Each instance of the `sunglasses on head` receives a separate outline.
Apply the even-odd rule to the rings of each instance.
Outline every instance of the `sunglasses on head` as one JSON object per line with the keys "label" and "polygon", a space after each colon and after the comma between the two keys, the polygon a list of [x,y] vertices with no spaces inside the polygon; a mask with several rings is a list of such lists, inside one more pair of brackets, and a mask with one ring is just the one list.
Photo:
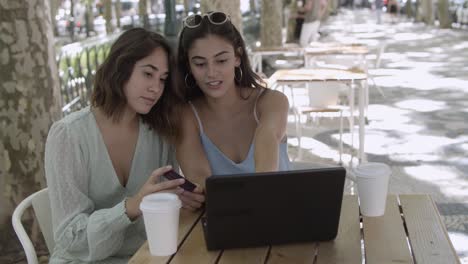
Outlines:
{"label": "sunglasses on head", "polygon": [[225,23],[230,20],[229,15],[228,15],[222,12],[216,11],[214,12],[209,12],[205,14],[201,15],[197,14],[191,15],[185,18],[183,22],[184,23],[184,27],[191,28],[195,28],[201,25],[202,21],[203,21],[204,17],[207,17],[210,23],[214,25],[221,25]]}

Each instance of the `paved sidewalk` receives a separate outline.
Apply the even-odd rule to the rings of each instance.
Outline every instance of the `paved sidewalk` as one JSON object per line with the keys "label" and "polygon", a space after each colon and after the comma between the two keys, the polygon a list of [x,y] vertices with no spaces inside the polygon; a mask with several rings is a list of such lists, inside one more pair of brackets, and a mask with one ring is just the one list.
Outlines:
{"label": "paved sidewalk", "polygon": [[[323,33],[321,41],[343,41],[362,42],[369,45],[371,52],[368,56],[369,70],[378,86],[383,90],[385,98],[370,84],[370,102],[368,110],[368,123],[366,127],[365,148],[368,161],[384,162],[391,165],[393,173],[389,188],[390,193],[430,193],[437,204],[458,254],[464,263],[468,263],[468,31],[452,29],[445,30],[414,23],[402,17],[395,23],[390,23],[390,17],[384,15],[384,23],[377,26],[375,15],[369,10],[350,10],[342,9],[337,16],[332,17],[320,28]],[[338,128],[330,130],[310,132],[309,138],[304,138],[304,161],[333,163],[337,161],[337,148]],[[379,69],[373,68],[380,45],[385,45]],[[297,142],[292,136],[290,151],[293,157],[297,150]],[[349,133],[345,133],[344,142],[349,146],[351,139]],[[355,134],[354,146],[358,145],[358,138]],[[350,156],[345,154],[344,159],[349,162]]]}

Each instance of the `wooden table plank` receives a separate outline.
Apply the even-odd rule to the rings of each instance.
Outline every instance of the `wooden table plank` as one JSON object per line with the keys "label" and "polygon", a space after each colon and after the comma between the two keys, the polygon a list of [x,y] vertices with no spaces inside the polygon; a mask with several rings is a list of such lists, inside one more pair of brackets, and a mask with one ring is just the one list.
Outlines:
{"label": "wooden table plank", "polygon": [[[333,241],[318,243],[309,243],[293,244],[265,247],[219,251],[207,251],[204,238],[202,226],[199,220],[201,212],[193,213],[182,209],[179,227],[179,249],[176,255],[167,257],[152,257],[149,252],[148,243],[144,244],[128,263],[194,263],[214,263],[218,261],[222,263],[346,263],[361,263],[361,248],[357,196],[344,195],[338,237]],[[460,263],[432,199],[427,195],[400,195],[400,200],[413,252],[412,256],[407,243],[406,235],[396,196],[390,194],[387,198],[386,214],[381,217],[363,217],[363,233],[366,263],[413,263],[413,255],[416,263]]]}
{"label": "wooden table plank", "polygon": [[206,247],[202,224],[200,220],[195,226],[186,240],[179,249],[177,253],[171,261],[170,264],[174,263],[175,264],[179,263],[183,264],[190,263],[214,263],[218,258],[221,252],[219,251],[207,251]]}
{"label": "wooden table plank", "polygon": [[402,263],[414,263],[407,243],[405,231],[403,225],[396,196],[390,194],[387,198],[385,215],[380,217],[363,217],[363,230],[365,249],[366,264]]}
{"label": "wooden table plank", "polygon": [[337,46],[333,47],[329,46],[331,47],[308,47],[304,49],[304,54],[307,56],[311,56],[332,55],[365,55],[369,53],[369,51],[367,47],[363,46]]}
{"label": "wooden table plank", "polygon": [[[180,213],[178,239],[179,247],[184,240],[188,235],[190,231],[200,218],[202,212],[193,212],[183,209],[181,209]],[[145,242],[135,254],[128,262],[132,264],[143,263],[150,263],[154,264],[159,263],[167,263],[171,256],[158,257],[150,255],[148,242]]]}
{"label": "wooden table plank", "polygon": [[281,54],[287,52],[301,52],[303,51],[303,47],[299,46],[300,45],[290,43],[286,43],[281,46],[265,47],[261,46],[262,47],[255,47],[253,50],[254,53],[259,53],[278,52],[282,52],[278,54]]}
{"label": "wooden table plank", "polygon": [[250,264],[265,263],[269,250],[268,246],[264,247],[250,248],[224,250],[218,263],[223,264],[235,264],[239,263],[246,264]]}
{"label": "wooden table plank", "polygon": [[413,250],[413,254],[417,263],[441,263],[445,264],[454,263],[460,263],[446,230],[441,220],[437,209],[431,197],[427,195],[399,195],[402,208],[408,231],[409,240]]}
{"label": "wooden table plank", "polygon": [[345,195],[343,198],[339,228],[337,238],[333,241],[319,243],[318,249],[317,264],[341,263],[345,264],[362,263],[361,244],[361,238],[360,219],[358,201],[357,196],[353,195]]}
{"label": "wooden table plank", "polygon": [[275,82],[280,85],[283,83],[295,83],[310,82],[335,81],[353,81],[367,80],[367,73],[360,71],[343,70],[339,69],[317,68],[311,69],[303,68],[298,69],[284,69],[278,70],[269,78],[269,82]]}
{"label": "wooden table plank", "polygon": [[310,243],[293,244],[279,245],[271,246],[271,250],[266,263],[272,264],[276,263],[280,264],[285,263],[313,263],[317,252],[317,242]]}

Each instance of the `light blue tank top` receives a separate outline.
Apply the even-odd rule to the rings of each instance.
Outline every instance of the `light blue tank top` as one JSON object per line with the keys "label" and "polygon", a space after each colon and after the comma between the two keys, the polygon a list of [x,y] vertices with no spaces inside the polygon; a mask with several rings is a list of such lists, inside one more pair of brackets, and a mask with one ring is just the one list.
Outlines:
{"label": "light blue tank top", "polygon": [[[206,154],[213,175],[234,174],[255,172],[254,148],[255,149],[253,141],[250,147],[246,158],[241,163],[236,163],[229,158],[220,150],[218,148],[203,131],[203,127],[197,111],[193,104],[190,101],[190,106],[191,106],[199,125],[201,142]],[[279,146],[279,162],[278,170],[283,171],[290,170],[290,163],[287,151],[287,137],[285,136]],[[254,106],[254,117],[258,125],[259,121],[256,112],[256,106],[258,99],[264,90],[262,90],[257,97]]]}

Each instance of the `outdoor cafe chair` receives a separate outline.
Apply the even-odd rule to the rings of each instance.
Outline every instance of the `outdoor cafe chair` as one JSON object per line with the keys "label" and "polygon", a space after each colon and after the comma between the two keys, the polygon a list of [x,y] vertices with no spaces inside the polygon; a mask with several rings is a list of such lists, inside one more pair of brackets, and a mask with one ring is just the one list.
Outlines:
{"label": "outdoor cafe chair", "polygon": [[12,223],[14,230],[18,237],[24,249],[28,264],[37,264],[38,260],[36,252],[31,240],[26,232],[21,220],[25,210],[32,206],[41,231],[45,240],[48,250],[52,254],[55,244],[52,225],[50,202],[47,187],[32,194],[23,200],[15,209],[12,216]]}
{"label": "outdoor cafe chair", "polygon": [[[308,128],[311,122],[314,126],[320,126],[319,122],[321,118],[327,117],[334,118],[339,114],[339,164],[342,164],[343,142],[342,138],[343,134],[343,113],[344,107],[339,105],[338,106],[339,94],[339,84],[334,82],[324,83],[306,84],[306,86],[308,97],[308,103],[304,105],[294,106],[293,110],[296,117],[295,123],[296,135],[298,142],[298,158],[302,159],[302,142],[303,130]],[[302,122],[303,117],[305,117],[305,122]]]}

